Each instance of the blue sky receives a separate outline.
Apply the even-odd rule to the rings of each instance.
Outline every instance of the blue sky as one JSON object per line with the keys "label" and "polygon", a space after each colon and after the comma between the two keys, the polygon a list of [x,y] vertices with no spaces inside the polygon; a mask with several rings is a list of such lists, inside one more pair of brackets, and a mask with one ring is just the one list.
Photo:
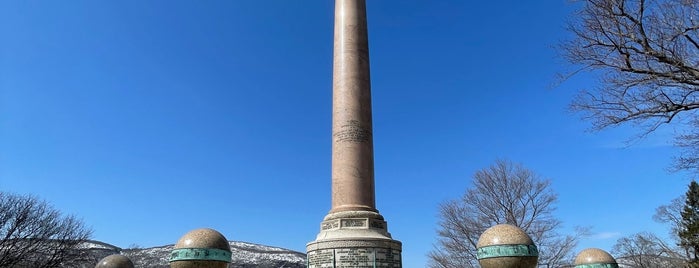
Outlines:
{"label": "blue sky", "polygon": [[[221,231],[227,238],[305,251],[305,244],[315,239],[321,221],[330,208],[331,81],[333,1],[77,1],[0,1],[0,190],[40,196],[62,211],[79,216],[94,229],[94,238],[123,248],[135,244],[145,247],[171,244],[192,228],[211,227]],[[380,1],[368,1],[373,100],[377,205],[394,237],[403,242],[404,267],[424,267],[436,238],[438,203],[461,196],[475,171],[502,157],[522,164],[549,179],[559,196],[557,215],[564,223],[563,233],[577,226],[593,226],[593,235],[581,242],[580,248],[597,247],[609,250],[617,238],[644,230],[666,235],[666,227],[651,220],[655,208],[686,192],[687,176],[665,171],[675,150],[668,144],[674,130],[671,126],[629,146],[624,142],[635,133],[630,127],[591,133],[588,125],[566,109],[576,90],[596,85],[595,74],[582,74],[559,84],[557,74],[573,70],[557,53],[554,46],[568,37],[564,26],[578,6],[568,1]]]}

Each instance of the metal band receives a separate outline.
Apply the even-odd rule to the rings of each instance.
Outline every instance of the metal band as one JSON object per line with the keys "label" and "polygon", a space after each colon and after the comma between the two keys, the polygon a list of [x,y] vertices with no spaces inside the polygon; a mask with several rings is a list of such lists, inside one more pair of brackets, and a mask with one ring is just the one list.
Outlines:
{"label": "metal band", "polygon": [[477,259],[481,259],[503,257],[538,257],[538,251],[536,245],[494,245],[490,246],[482,247],[477,249]]}
{"label": "metal band", "polygon": [[576,265],[575,268],[619,268],[619,265],[616,263],[596,263],[594,264],[584,264]]}
{"label": "metal band", "polygon": [[177,249],[174,249],[170,255],[169,262],[192,260],[216,261],[220,261],[228,263],[232,262],[231,261],[232,253],[229,251],[219,249],[211,248],[181,248]]}

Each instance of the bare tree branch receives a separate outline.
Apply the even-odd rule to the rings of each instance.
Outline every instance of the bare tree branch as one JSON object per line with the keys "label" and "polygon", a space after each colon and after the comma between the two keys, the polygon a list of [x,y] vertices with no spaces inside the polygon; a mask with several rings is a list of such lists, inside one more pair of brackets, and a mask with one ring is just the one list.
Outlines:
{"label": "bare tree branch", "polygon": [[[562,44],[561,48],[568,61],[580,67],[580,70],[589,70],[600,74],[599,84],[596,88],[581,90],[570,106],[572,110],[580,112],[584,118],[592,123],[593,129],[597,130],[628,123],[641,128],[643,136],[654,131],[662,125],[674,122],[679,115],[685,115],[689,118],[697,118],[696,110],[699,106],[699,45],[696,40],[699,33],[699,1],[674,0],[660,1],[630,0],[583,0],[584,6],[577,15],[578,20],[569,25],[569,30],[574,36],[571,40]],[[695,168],[697,166],[677,165],[681,168]]]}

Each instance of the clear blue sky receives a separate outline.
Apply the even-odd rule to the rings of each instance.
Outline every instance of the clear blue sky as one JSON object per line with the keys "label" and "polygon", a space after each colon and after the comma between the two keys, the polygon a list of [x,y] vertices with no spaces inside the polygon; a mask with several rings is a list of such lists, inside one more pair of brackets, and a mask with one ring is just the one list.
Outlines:
{"label": "clear blue sky", "polygon": [[[0,1],[0,190],[40,196],[62,211],[79,216],[94,229],[94,239],[124,247],[136,244],[145,247],[171,244],[190,229],[214,227],[230,239],[278,246],[300,251],[317,236],[321,220],[330,208],[331,81],[333,1],[247,0],[224,1]],[[687,176],[665,171],[675,150],[667,143],[674,129],[667,128],[627,148],[625,141],[636,132],[628,128],[592,133],[584,131],[590,126],[565,109],[577,90],[595,85],[594,75],[580,75],[557,86],[556,74],[570,69],[553,48],[567,36],[564,24],[577,6],[567,1],[399,1],[377,0],[368,3],[373,96],[377,207],[387,220],[393,237],[403,242],[404,267],[425,267],[427,253],[434,245],[439,202],[459,197],[470,184],[471,175],[500,157],[519,162],[552,180],[553,189],[560,195],[556,215],[564,222],[564,233],[577,225],[592,226],[595,234],[581,243],[581,247],[598,247],[609,250],[618,237],[645,230],[665,235],[667,229],[651,220],[655,208],[686,192]]]}

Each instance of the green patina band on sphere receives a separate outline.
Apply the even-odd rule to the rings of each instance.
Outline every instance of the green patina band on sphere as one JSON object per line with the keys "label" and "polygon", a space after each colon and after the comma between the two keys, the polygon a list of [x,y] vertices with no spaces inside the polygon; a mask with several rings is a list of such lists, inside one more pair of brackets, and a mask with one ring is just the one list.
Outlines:
{"label": "green patina band on sphere", "polygon": [[576,265],[575,268],[617,268],[621,267],[617,264],[615,263],[599,263],[595,264],[584,264]]}
{"label": "green patina band on sphere", "polygon": [[205,261],[220,261],[229,263],[231,262],[232,254],[231,252],[225,250],[212,248],[180,248],[178,249],[174,249],[170,255],[169,262],[184,261],[200,260]]}
{"label": "green patina band on sphere", "polygon": [[482,247],[477,249],[477,259],[482,259],[504,257],[538,257],[538,248],[534,245],[494,245]]}

